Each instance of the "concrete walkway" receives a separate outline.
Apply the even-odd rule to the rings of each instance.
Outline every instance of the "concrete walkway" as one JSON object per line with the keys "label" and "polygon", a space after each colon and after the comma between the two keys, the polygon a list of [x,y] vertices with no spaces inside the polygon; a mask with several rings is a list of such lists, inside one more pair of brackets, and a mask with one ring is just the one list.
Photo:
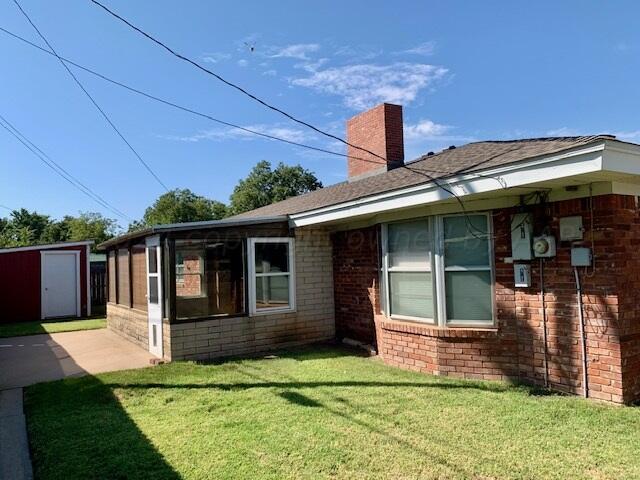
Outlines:
{"label": "concrete walkway", "polygon": [[153,356],[146,351],[111,332],[106,329],[5,338],[0,338],[0,480],[31,480],[33,476],[30,460],[25,418],[23,410],[23,387],[40,382],[111,371],[148,367]]}
{"label": "concrete walkway", "polygon": [[26,425],[23,409],[23,400],[22,387],[0,391],[0,479],[31,480],[33,476],[29,453]]}
{"label": "concrete walkway", "polygon": [[69,377],[150,366],[150,360],[154,357],[148,352],[106,329],[93,330],[6,338],[0,338],[0,390],[31,385],[36,383]]}

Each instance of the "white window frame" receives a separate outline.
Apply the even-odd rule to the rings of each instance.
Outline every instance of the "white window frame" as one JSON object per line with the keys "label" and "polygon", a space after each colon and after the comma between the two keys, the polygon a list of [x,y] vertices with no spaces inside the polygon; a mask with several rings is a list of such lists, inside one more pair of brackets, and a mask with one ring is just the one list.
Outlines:
{"label": "white window frame", "polygon": [[[442,327],[495,327],[495,270],[492,239],[493,229],[492,216],[490,212],[471,212],[466,214],[451,214],[426,217],[432,239],[431,268],[434,304],[434,318],[397,315],[391,313],[390,302],[389,272],[414,271],[427,272],[423,269],[397,268],[389,268],[388,224],[382,224],[381,288],[382,311],[385,316],[392,319],[413,321],[435,325]],[[488,232],[489,266],[455,267],[445,267],[444,254],[444,218],[453,217],[462,215],[485,216],[487,220]],[[445,271],[490,271],[492,320],[483,321],[448,319],[446,313],[446,294]],[[402,223],[414,220],[421,220],[416,218],[391,223]]]}
{"label": "white window frame", "polygon": [[[295,242],[294,238],[288,237],[256,237],[248,239],[248,250],[247,254],[248,262],[248,271],[249,315],[252,316],[265,315],[277,313],[296,312],[296,295],[295,288],[296,284],[295,267]],[[288,276],[289,284],[289,306],[281,307],[256,308],[256,278],[268,276],[284,276]],[[255,245],[264,243],[284,243],[288,244],[288,262],[289,272],[256,273],[255,268]]]}
{"label": "white window frame", "polygon": [[[382,259],[383,265],[382,270],[382,280],[381,285],[383,289],[382,299],[384,299],[382,308],[388,317],[393,319],[414,321],[431,324],[437,324],[438,320],[438,315],[436,301],[435,277],[434,266],[435,254],[434,256],[435,239],[433,229],[433,222],[431,217],[420,218],[397,222],[391,222],[394,224],[400,224],[415,221],[426,220],[431,245],[429,263],[429,269],[417,267],[391,267],[389,261],[389,243],[388,228],[389,224],[383,224],[382,229],[382,238],[383,252]],[[426,273],[431,274],[432,294],[434,301],[433,310],[434,314],[433,318],[393,314],[391,310],[390,287],[390,283],[389,279],[391,273],[413,273],[411,272]]]}
{"label": "white window frame", "polygon": [[[438,225],[438,255],[440,258],[438,272],[439,276],[437,284],[437,293],[441,323],[442,326],[458,327],[477,326],[490,327],[495,325],[495,274],[492,237],[493,231],[492,215],[488,212],[471,212],[473,213],[441,215],[436,218]],[[445,272],[450,272],[453,271],[464,272],[481,271],[490,272],[491,320],[471,320],[449,319],[447,316],[446,303],[446,291]],[[445,243],[444,234],[444,219],[447,218],[465,216],[485,216],[487,220],[487,242],[489,266],[458,266],[446,267],[444,257],[444,247]],[[481,235],[476,232],[475,235]]]}

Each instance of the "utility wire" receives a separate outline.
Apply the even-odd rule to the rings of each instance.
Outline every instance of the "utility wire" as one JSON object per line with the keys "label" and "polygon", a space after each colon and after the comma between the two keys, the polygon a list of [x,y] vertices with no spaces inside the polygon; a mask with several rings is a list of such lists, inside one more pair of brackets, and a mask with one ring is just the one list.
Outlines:
{"label": "utility wire", "polygon": [[[60,56],[59,58],[71,65],[95,76],[105,81],[152,100],[182,111],[204,118],[214,122],[258,136],[292,145],[297,147],[309,149],[336,156],[354,159],[372,163],[379,164],[377,161],[354,156],[294,141],[248,128],[214,117],[210,115],[159,97],[111,78],[103,74],[64,57]],[[439,173],[451,176],[462,173],[490,179],[497,181],[503,188],[507,188],[499,178],[493,177],[476,172],[467,172],[466,168],[462,170],[453,172],[433,169],[429,170],[433,173]],[[54,53],[0,26],[0,31],[18,40],[51,56],[55,56]],[[409,164],[404,165],[409,167]]]}
{"label": "utility wire", "polygon": [[269,109],[281,114],[287,118],[312,130],[320,134],[338,141],[346,145],[374,156],[385,161],[385,158],[365,148],[353,144],[337,136],[327,132],[305,121],[301,120],[279,108],[265,101],[236,84],[224,78],[220,75],[208,69],[196,61],[185,56],[177,52],[164,43],[130,22],[101,3],[96,0],[90,0],[91,2],[100,7],[113,17],[119,20],[137,32],[158,45],[176,57],[192,65],[198,69],[214,77],[218,80],[232,88],[237,90],[248,97]]}
{"label": "utility wire", "polygon": [[81,182],[61,166],[50,157],[36,145],[32,142],[4,117],[0,113],[0,126],[13,136],[37,157],[43,163],[65,180],[101,206],[118,216],[123,218],[130,222],[134,220],[115,207],[114,207],[92,190]]}
{"label": "utility wire", "polygon": [[15,210],[11,208],[4,205],[0,204],[0,208],[3,208],[11,212],[12,212]]}
{"label": "utility wire", "polygon": [[102,115],[106,121],[142,164],[146,169],[167,192],[169,189],[158,176],[144,160],[120,131],[105,112],[98,104],[59,55],[28,15],[17,0],[13,0],[18,8],[40,37],[58,59],[65,69],[73,79],[78,86],[90,100],[95,107]]}
{"label": "utility wire", "polygon": [[[279,113],[294,121],[330,138],[337,140],[346,145],[374,156],[387,162],[387,159],[369,150],[350,143],[341,138],[326,132],[308,123],[298,119],[284,111],[262,100],[241,87],[227,80],[193,60],[180,54],[162,42],[133,24],[101,3],[96,0],[90,0],[109,14],[180,59],[213,76],[220,81],[237,90],[266,107]],[[147,97],[193,114],[198,115],[219,123],[265,137],[280,140],[292,144],[309,148],[331,154],[343,156],[349,156],[322,149],[281,139],[225,122],[216,119],[208,115],[164,100],[107,78],[103,75],[69,61],[69,63],[100,77],[108,81]],[[442,185],[439,179],[425,172],[419,172],[428,178],[438,187],[456,199],[462,209],[470,231],[478,230],[469,220],[464,203],[457,193],[449,188]],[[69,71],[70,70],[65,63],[66,59],[62,58],[53,52]],[[18,38],[15,34],[2,29],[6,33]],[[489,177],[499,182],[505,188],[500,180],[494,177]],[[488,235],[488,232],[481,232],[481,236]],[[366,159],[359,159],[375,163],[379,163]],[[450,173],[448,172],[438,172],[434,170],[433,173]],[[468,172],[475,175],[482,176],[484,175]]]}

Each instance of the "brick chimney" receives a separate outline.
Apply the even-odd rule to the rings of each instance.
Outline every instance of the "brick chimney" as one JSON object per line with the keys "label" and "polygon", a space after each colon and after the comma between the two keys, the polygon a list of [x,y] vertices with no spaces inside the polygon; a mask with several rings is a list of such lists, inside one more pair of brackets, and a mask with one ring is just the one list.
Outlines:
{"label": "brick chimney", "polygon": [[373,152],[380,157],[352,147],[347,147],[348,159],[348,177],[350,181],[388,171],[404,164],[403,121],[402,106],[393,104],[383,103],[348,120],[346,125],[347,133],[347,142]]}

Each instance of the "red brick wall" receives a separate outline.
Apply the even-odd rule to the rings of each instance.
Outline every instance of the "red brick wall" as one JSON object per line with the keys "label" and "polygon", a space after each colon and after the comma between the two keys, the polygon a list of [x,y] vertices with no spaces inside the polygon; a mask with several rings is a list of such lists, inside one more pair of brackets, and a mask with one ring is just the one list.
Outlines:
{"label": "red brick wall", "polygon": [[379,311],[379,252],[378,245],[379,227],[371,227],[364,229],[339,232],[332,235],[334,275],[334,285],[336,309],[336,333],[339,338],[348,337],[372,345],[375,341],[374,312]]}
{"label": "red brick wall", "polygon": [[[334,234],[334,274],[337,332],[358,333],[360,338],[375,337],[379,354],[388,363],[423,372],[469,378],[498,379],[517,379],[536,384],[543,384],[545,375],[542,307],[539,260],[531,260],[533,287],[525,289],[514,288],[513,265],[504,261],[511,256],[510,229],[511,210],[494,211],[495,297],[497,324],[495,329],[447,329],[416,323],[392,321],[379,314],[378,299],[378,288],[377,247],[347,248],[346,239],[356,237],[355,231]],[[597,269],[580,269],[582,286],[587,347],[589,393],[591,397],[614,402],[630,402],[640,399],[640,306],[638,300],[640,280],[640,218],[635,197],[608,195],[593,197],[593,229],[590,220],[589,198],[551,203],[534,211],[536,229],[546,224],[558,239],[559,218],[581,214],[585,229],[583,246],[591,246],[592,231]],[[558,255],[545,261],[544,266],[548,372],[550,387],[577,394],[582,394],[582,361],[575,280],[570,262],[571,242],[558,242]],[[358,231],[365,238],[372,228]],[[370,254],[368,266],[363,258]]]}
{"label": "red brick wall", "polygon": [[[404,162],[403,123],[402,106],[385,103],[377,106],[352,118],[347,121],[347,141],[352,144],[358,146],[376,154],[374,155],[350,146],[348,148],[348,176],[351,178],[381,169],[386,170],[389,162],[393,167]],[[387,159],[386,163],[383,159]]]}

